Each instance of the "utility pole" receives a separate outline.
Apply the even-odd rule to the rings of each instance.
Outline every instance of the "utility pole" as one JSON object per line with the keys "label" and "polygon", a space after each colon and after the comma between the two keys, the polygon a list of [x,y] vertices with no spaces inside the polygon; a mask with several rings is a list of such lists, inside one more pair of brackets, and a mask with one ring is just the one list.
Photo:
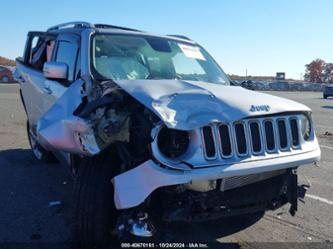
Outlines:
{"label": "utility pole", "polygon": [[246,79],[248,74],[248,69],[246,69]]}

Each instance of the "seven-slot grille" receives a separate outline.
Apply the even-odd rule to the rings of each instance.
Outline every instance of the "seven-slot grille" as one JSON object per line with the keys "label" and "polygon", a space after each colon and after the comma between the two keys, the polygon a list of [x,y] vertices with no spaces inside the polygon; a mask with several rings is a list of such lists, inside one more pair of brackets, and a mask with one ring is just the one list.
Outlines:
{"label": "seven-slot grille", "polygon": [[251,119],[246,120],[233,123],[233,125],[220,123],[210,125],[202,127],[202,132],[205,158],[210,159],[216,159],[219,153],[222,158],[229,158],[233,156],[244,157],[254,155],[259,155],[265,153],[276,153],[300,148],[300,137],[298,120],[296,116],[290,116],[286,117],[274,117]]}

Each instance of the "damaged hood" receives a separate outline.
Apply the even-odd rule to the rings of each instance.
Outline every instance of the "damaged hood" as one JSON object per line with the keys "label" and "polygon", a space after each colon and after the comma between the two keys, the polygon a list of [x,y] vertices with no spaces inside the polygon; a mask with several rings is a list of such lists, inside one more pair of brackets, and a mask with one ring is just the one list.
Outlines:
{"label": "damaged hood", "polygon": [[283,112],[306,111],[311,111],[309,108],[299,103],[286,99],[262,93],[247,90],[241,87],[229,86],[196,81],[170,80],[120,80],[115,82],[120,87],[152,111],[164,122],[167,127],[182,130],[191,130],[202,126],[212,122],[233,122],[247,117],[254,116],[274,114]]}

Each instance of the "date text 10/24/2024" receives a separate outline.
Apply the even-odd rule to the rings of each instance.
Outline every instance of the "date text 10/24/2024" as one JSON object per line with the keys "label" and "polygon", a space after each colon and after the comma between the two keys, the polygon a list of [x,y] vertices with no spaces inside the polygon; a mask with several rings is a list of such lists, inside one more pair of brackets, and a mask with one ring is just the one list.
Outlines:
{"label": "date text 10/24/2024", "polygon": [[188,243],[166,243],[160,242],[162,243],[121,243],[121,248],[209,248],[208,245],[209,244],[203,243],[192,242]]}

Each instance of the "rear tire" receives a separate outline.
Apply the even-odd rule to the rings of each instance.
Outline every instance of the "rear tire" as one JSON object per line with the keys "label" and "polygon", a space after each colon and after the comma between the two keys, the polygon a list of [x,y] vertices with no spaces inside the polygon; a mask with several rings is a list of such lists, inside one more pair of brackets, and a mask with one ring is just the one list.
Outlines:
{"label": "rear tire", "polygon": [[41,161],[47,163],[52,163],[57,162],[56,158],[54,156],[51,152],[45,150],[37,141],[30,128],[30,125],[28,120],[26,124],[27,130],[27,134],[29,142],[31,148],[35,158],[39,161]]}
{"label": "rear tire", "polygon": [[117,213],[114,205],[113,196],[113,187],[111,180],[114,175],[112,171],[116,168],[110,162],[110,154],[103,153],[105,154],[83,159],[82,160],[79,166],[74,188],[73,205],[73,224],[72,228],[73,242],[78,245],[78,248],[103,248],[112,242],[112,237],[111,232],[115,227],[117,219]]}

